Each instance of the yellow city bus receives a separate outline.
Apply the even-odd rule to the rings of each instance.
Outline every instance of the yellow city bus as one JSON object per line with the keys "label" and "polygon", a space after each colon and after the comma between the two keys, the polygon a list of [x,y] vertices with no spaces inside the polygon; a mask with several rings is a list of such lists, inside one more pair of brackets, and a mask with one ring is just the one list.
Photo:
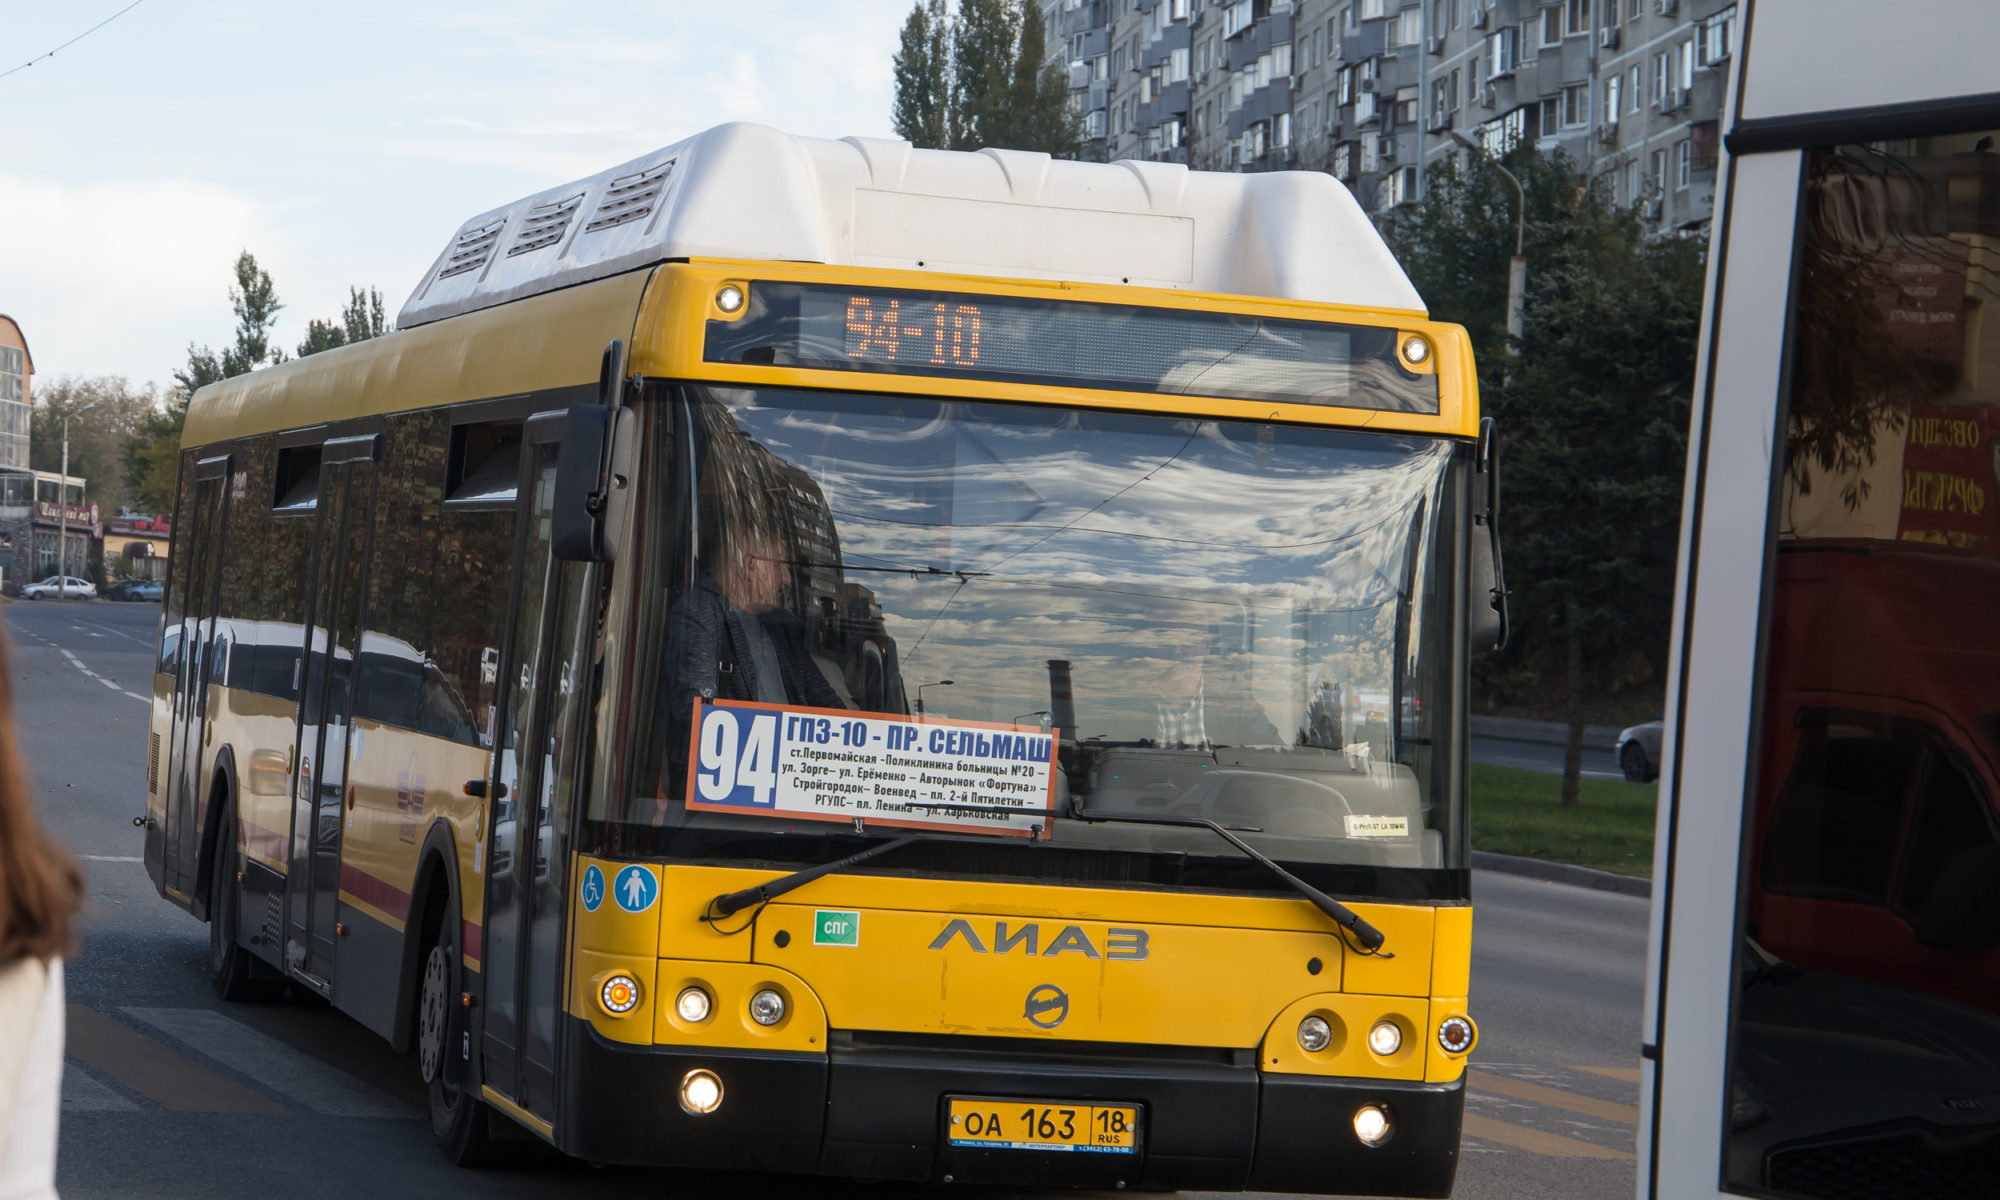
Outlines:
{"label": "yellow city bus", "polygon": [[1465,694],[1468,654],[1505,635],[1494,531],[1498,476],[1463,330],[1434,322],[1347,191],[1326,175],[1237,176],[805,138],[734,124],[468,221],[425,275],[391,335],[204,388],[189,406],[152,720],[145,861],[162,894],[210,923],[214,987],[237,1000],[290,980],[417,1055],[440,1145],[463,1164],[523,1129],[590,1161],[775,1170],[883,1179],[1446,1196],[1457,1168],[1465,1056],[1471,1051]]}

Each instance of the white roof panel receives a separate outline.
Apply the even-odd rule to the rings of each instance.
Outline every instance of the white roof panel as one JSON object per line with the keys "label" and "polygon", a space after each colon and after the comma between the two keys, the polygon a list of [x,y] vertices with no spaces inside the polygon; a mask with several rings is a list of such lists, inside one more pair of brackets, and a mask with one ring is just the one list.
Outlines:
{"label": "white roof panel", "polygon": [[1423,311],[1422,301],[1357,203],[1335,178],[1316,172],[1214,173],[1154,162],[1079,163],[1020,151],[936,152],[885,139],[795,137],[757,124],[726,124],[586,179],[556,187],[474,217],[458,230],[397,317],[402,329],[670,259],[700,257],[805,262],[1158,287]]}

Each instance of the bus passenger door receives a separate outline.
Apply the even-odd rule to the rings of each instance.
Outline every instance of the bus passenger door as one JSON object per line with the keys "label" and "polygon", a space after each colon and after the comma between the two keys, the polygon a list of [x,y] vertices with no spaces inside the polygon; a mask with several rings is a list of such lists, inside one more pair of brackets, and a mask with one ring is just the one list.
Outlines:
{"label": "bus passenger door", "polygon": [[227,499],[228,456],[200,460],[196,465],[191,506],[186,516],[190,531],[175,587],[176,612],[172,618],[178,631],[179,658],[172,703],[172,721],[161,846],[161,879],[168,893],[185,901],[195,896],[201,864],[197,862],[207,799],[205,772],[206,707],[211,673],[210,655]]}
{"label": "bus passenger door", "polygon": [[585,704],[590,626],[584,615],[585,565],[555,561],[551,555],[551,526],[560,413],[528,422],[520,492],[525,498],[516,543],[514,588],[491,775],[492,836],[486,894],[483,966],[485,973],[483,1080],[539,1117],[555,1120],[556,1027],[561,998],[567,865],[579,754],[577,731]]}
{"label": "bus passenger door", "polygon": [[326,995],[332,988],[340,877],[340,846],[345,814],[351,811],[347,785],[350,722],[354,701],[362,598],[375,483],[374,436],[329,441],[322,450],[313,565],[301,669],[298,727],[292,776],[292,813],[286,904],[285,965]]}

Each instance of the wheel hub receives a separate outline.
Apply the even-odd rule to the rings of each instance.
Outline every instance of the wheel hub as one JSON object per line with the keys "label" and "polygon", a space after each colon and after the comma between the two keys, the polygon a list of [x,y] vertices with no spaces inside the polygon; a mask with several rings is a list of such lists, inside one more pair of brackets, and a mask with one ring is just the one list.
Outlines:
{"label": "wheel hub", "polygon": [[426,960],[421,992],[419,1041],[420,1065],[423,1080],[428,1083],[437,1079],[442,1059],[446,1034],[449,968],[449,953],[447,947],[439,945],[432,948]]}

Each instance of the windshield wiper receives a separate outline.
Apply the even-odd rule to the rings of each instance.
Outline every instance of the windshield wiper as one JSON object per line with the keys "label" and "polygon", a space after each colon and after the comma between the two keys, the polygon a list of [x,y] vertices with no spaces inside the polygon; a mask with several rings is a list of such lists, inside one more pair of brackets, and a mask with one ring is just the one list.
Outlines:
{"label": "windshield wiper", "polygon": [[1392,959],[1394,954],[1381,950],[1386,936],[1351,909],[1299,878],[1240,838],[1228,828],[1207,818],[1189,817],[1091,814],[1080,810],[1074,818],[1091,823],[1122,823],[1207,828],[1284,882],[1359,941],[1369,955]]}
{"label": "windshield wiper", "polygon": [[912,834],[881,843],[836,861],[802,869],[755,887],[718,895],[709,902],[700,919],[711,922],[725,918],[752,905],[764,903],[829,874],[841,871],[909,844],[928,839],[926,835]]}

